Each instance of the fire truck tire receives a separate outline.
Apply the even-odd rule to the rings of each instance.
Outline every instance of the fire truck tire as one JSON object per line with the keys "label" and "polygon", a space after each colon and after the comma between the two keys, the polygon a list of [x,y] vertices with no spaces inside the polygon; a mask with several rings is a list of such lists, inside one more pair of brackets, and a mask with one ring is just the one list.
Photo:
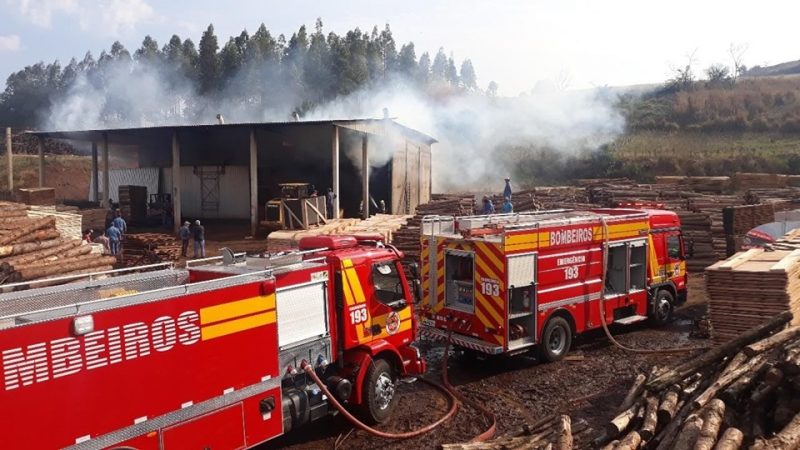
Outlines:
{"label": "fire truck tire", "polygon": [[662,326],[665,325],[671,321],[674,305],[674,298],[671,292],[667,289],[661,289],[657,292],[653,302],[650,313],[650,318],[653,323],[658,326]]}
{"label": "fire truck tire", "polygon": [[572,334],[571,326],[564,317],[556,316],[549,319],[542,333],[542,341],[538,348],[539,358],[544,361],[549,362],[554,362],[563,358],[568,352],[571,346]]}
{"label": "fire truck tire", "polygon": [[391,417],[397,403],[397,396],[394,394],[397,386],[397,378],[391,364],[384,359],[376,359],[371,362],[364,379],[362,388],[363,392],[364,400],[361,410],[364,421],[372,425],[382,423]]}

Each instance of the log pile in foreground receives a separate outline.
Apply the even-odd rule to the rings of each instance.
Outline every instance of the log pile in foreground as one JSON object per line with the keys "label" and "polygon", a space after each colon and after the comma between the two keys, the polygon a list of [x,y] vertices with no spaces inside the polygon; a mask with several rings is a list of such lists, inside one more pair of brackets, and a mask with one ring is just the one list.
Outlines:
{"label": "log pile in foreground", "polygon": [[794,324],[800,325],[800,250],[788,251],[765,251],[761,249],[752,249],[737,254],[727,260],[716,263],[706,270],[706,284],[709,301],[709,312],[714,342],[721,343],[758,324],[783,311],[791,311],[796,317]]}
{"label": "log pile in foreground", "polygon": [[553,415],[533,424],[526,425],[520,429],[484,442],[474,442],[447,444],[441,446],[442,450],[492,450],[525,449],[570,450],[578,447],[575,443],[576,436],[590,433],[592,431],[584,420],[572,421],[568,415]]}
{"label": "log pile in foreground", "polygon": [[776,316],[769,321],[740,335],[723,345],[698,355],[676,367],[653,371],[646,381],[640,379],[635,382],[617,414],[594,441],[595,447],[604,449],[711,450],[734,450],[739,448],[784,450],[800,448],[800,326],[784,328],[793,316],[786,312]]}
{"label": "log pile in foreground", "polygon": [[57,229],[57,220],[56,216],[38,214],[34,217],[27,217],[25,205],[10,203],[0,203],[0,284],[6,284],[62,277],[62,276],[110,270],[117,260],[113,257],[106,257],[97,251],[93,251],[93,246],[85,245],[78,239],[70,239]]}

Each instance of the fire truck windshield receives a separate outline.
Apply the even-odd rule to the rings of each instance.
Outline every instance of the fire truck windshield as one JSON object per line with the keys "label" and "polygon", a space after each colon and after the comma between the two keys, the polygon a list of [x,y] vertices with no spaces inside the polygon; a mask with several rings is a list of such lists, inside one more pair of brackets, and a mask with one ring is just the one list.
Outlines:
{"label": "fire truck windshield", "polygon": [[383,303],[390,303],[403,298],[403,289],[400,277],[396,265],[392,262],[380,262],[373,265],[372,278],[376,296],[379,301]]}

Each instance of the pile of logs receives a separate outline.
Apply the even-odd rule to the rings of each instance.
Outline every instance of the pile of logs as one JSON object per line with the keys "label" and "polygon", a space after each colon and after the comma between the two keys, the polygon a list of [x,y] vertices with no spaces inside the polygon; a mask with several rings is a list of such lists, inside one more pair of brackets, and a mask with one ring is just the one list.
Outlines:
{"label": "pile of logs", "polygon": [[[569,186],[557,186],[555,187],[538,187],[533,189],[514,192],[512,196],[512,203],[515,212],[533,211],[551,209],[586,209],[596,206],[589,203],[586,189]],[[490,197],[498,212],[504,201],[503,196],[498,194]]]}
{"label": "pile of logs", "polygon": [[765,251],[761,249],[752,249],[737,254],[727,260],[716,263],[706,270],[706,286],[709,302],[709,313],[713,330],[712,335],[715,342],[721,343],[783,311],[791,311],[798,317],[797,321],[800,325],[800,250]]}
{"label": "pile of logs", "polygon": [[475,213],[475,197],[471,195],[457,195],[433,194],[431,202],[419,205],[416,209],[416,214],[407,220],[406,224],[393,233],[392,242],[398,249],[404,252],[405,256],[404,263],[419,262],[420,246],[420,234],[422,217],[429,215],[459,216],[466,215],[471,215]]}
{"label": "pile of logs", "polygon": [[52,216],[32,218],[27,217],[25,205],[9,203],[1,203],[0,208],[0,284],[14,283],[100,271],[110,270],[116,261],[115,257],[105,257],[100,253],[92,251],[93,247],[82,243],[79,239],[67,239],[56,228],[56,218]]}
{"label": "pile of logs", "polygon": [[785,450],[800,448],[800,326],[781,330],[792,318],[788,311],[722,345],[699,355],[676,367],[659,370],[654,367],[649,376],[639,375],[613,418],[594,442],[598,448],[624,450],[643,448],[662,450],[733,450],[741,448]]}
{"label": "pile of logs", "polygon": [[576,443],[576,437],[581,434],[586,434],[592,431],[584,420],[572,422],[570,417],[566,415],[555,415],[526,426],[502,436],[487,441],[451,444],[445,444],[441,446],[442,450],[495,450],[528,449],[570,450],[579,447]]}
{"label": "pile of logs", "polygon": [[[174,235],[163,233],[139,233],[135,234],[127,234],[123,242],[122,259],[123,265],[127,267],[135,266],[145,264],[151,264],[178,260],[181,255],[181,243]],[[188,252],[192,252],[191,247]]]}

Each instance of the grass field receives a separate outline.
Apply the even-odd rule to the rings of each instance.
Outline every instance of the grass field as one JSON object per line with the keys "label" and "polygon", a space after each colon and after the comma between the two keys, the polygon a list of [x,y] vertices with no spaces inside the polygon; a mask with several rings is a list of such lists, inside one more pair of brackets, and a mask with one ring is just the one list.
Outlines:
{"label": "grass field", "polygon": [[791,174],[800,174],[800,134],[771,132],[699,132],[683,131],[673,132],[643,131],[625,135],[617,139],[608,149],[615,163],[612,175],[625,176],[646,180],[658,175],[729,175],[735,172],[769,172]]}

